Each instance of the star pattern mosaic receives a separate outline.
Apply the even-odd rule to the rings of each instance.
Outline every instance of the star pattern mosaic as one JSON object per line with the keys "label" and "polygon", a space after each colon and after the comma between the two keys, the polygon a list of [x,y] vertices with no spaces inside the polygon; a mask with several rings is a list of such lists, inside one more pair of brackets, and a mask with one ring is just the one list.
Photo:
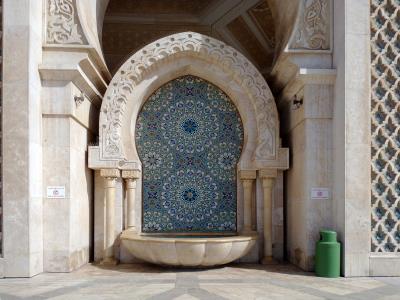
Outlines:
{"label": "star pattern mosaic", "polygon": [[201,233],[214,232],[236,232],[237,195],[236,166],[241,154],[243,141],[243,126],[237,109],[225,93],[214,85],[200,78],[190,75],[177,78],[158,89],[147,101],[140,112],[136,126],[136,145],[143,169],[143,219],[142,230],[147,233],[164,232],[174,233],[195,232]]}

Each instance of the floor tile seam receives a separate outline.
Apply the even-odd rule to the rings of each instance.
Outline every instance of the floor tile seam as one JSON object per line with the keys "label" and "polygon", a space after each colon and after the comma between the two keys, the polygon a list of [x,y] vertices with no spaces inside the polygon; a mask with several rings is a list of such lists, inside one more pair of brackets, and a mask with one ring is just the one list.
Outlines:
{"label": "floor tile seam", "polygon": [[[72,287],[67,287],[61,288],[43,293],[37,295],[33,295],[35,296],[27,298],[30,300],[38,300],[52,298],[57,296],[70,294],[72,292],[77,290],[81,290],[83,288],[89,287],[93,286],[89,283],[87,282],[79,285],[76,285]],[[60,290],[64,291],[66,289],[71,289],[71,291],[67,293],[61,292],[60,294]],[[26,298],[20,298],[23,299],[28,299]]]}
{"label": "floor tile seam", "polygon": [[[346,299],[359,299],[361,300],[370,298],[371,299],[380,299],[381,295],[390,296],[397,294],[400,295],[400,287],[391,287],[387,286],[385,287],[380,287],[356,293],[349,294],[341,296],[341,299],[345,300]],[[365,297],[368,296],[368,298]]]}
{"label": "floor tile seam", "polygon": [[272,279],[269,283],[276,286],[283,287],[283,288],[295,290],[301,292],[326,299],[338,299],[338,295],[316,289],[311,287],[307,287],[296,284],[293,284],[289,282],[278,280]]}

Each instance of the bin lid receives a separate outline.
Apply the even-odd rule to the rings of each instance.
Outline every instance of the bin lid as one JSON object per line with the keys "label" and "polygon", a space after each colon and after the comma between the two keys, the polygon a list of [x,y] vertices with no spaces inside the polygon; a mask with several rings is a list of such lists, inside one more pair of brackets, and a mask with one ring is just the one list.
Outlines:
{"label": "bin lid", "polygon": [[336,242],[337,240],[337,233],[335,231],[329,230],[322,230],[320,231],[321,239],[324,242]]}

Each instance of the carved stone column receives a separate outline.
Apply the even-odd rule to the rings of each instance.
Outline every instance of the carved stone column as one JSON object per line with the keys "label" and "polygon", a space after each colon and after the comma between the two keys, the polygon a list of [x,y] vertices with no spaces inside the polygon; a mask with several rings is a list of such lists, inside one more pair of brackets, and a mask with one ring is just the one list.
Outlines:
{"label": "carved stone column", "polygon": [[126,201],[127,212],[126,217],[127,215],[127,228],[135,230],[136,228],[135,215],[136,217],[135,204],[136,186],[136,182],[140,177],[140,171],[136,170],[125,170],[127,171],[122,171],[122,176],[125,180],[126,184]]}
{"label": "carved stone column", "polygon": [[254,170],[241,170],[240,173],[240,178],[242,182],[243,186],[243,191],[244,199],[243,197],[244,209],[244,222],[243,233],[249,233],[253,231],[252,228],[252,204],[253,198],[252,200],[254,182],[256,178],[256,171]]}
{"label": "carved stone column", "polygon": [[270,264],[274,263],[272,249],[272,210],[273,190],[275,179],[277,176],[277,171],[273,169],[266,169],[260,171],[260,176],[262,179],[263,190],[264,202],[264,214],[263,218],[264,224],[264,256],[262,260],[262,264]]}
{"label": "carved stone column", "polygon": [[115,205],[116,183],[116,179],[120,177],[120,171],[117,169],[101,169],[100,174],[104,178],[105,200],[105,211],[106,209],[105,218],[104,246],[103,259],[102,264],[109,264],[114,265],[118,263],[114,257],[114,248],[113,248],[115,240]]}

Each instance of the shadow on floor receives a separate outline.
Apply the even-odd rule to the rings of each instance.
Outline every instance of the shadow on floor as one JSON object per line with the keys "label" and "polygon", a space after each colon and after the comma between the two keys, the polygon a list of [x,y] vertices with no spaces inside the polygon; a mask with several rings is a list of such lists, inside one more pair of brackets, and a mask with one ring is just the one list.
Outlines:
{"label": "shadow on floor", "polygon": [[316,275],[312,272],[306,272],[295,266],[286,262],[273,265],[267,265],[244,263],[233,263],[225,265],[212,267],[199,267],[195,268],[179,267],[163,266],[146,263],[123,264],[119,264],[116,266],[106,266],[96,263],[91,263],[95,267],[104,270],[108,270],[116,272],[127,273],[152,273],[157,274],[164,273],[166,274],[171,273],[196,272],[200,273],[209,271],[229,269],[234,270],[254,270],[291,275],[314,276]]}

